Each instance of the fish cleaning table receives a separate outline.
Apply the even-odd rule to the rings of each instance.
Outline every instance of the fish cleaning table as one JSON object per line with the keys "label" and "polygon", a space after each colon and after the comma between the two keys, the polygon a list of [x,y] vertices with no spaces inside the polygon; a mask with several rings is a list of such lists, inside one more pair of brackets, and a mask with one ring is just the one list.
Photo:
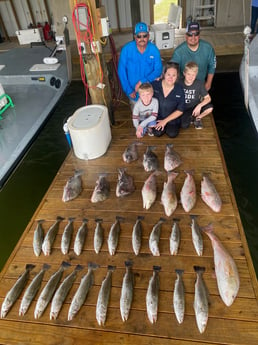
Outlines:
{"label": "fish cleaning table", "polygon": [[[172,140],[165,136],[158,138],[147,136],[140,140],[143,145],[138,145],[139,159],[129,164],[123,161],[122,154],[127,146],[136,140],[129,107],[119,108],[116,117],[116,125],[112,127],[112,141],[105,155],[100,158],[86,161],[76,158],[71,150],[1,273],[0,282],[0,304],[2,304],[7,293],[20,275],[24,272],[26,264],[34,264],[35,268],[30,272],[28,284],[47,262],[50,266],[44,276],[40,290],[36,295],[27,313],[21,317],[18,312],[23,292],[4,319],[0,319],[0,344],[44,344],[48,345],[61,344],[67,345],[84,343],[112,345],[123,344],[161,345],[176,344],[213,344],[256,345],[258,340],[258,328],[257,281],[216,131],[212,116],[204,119],[204,129],[196,131],[193,127],[181,131],[179,136]],[[166,143],[173,143],[173,147],[181,156],[183,163],[175,170],[180,174],[175,178],[176,191],[178,198],[185,178],[184,170],[194,169],[194,174],[197,190],[197,202],[190,214],[197,215],[199,226],[205,226],[212,222],[216,234],[236,263],[240,278],[240,288],[234,303],[228,308],[220,298],[214,273],[214,262],[213,251],[210,240],[207,235],[203,234],[204,247],[202,256],[198,256],[194,249],[191,236],[191,219],[179,203],[172,216],[166,217],[160,200],[164,182],[168,178],[163,166]],[[50,303],[40,319],[34,319],[34,311],[40,292],[53,273],[57,271],[64,260],[72,265],[64,271],[62,281],[79,264],[84,267],[78,273],[74,283],[56,320],[50,320]],[[158,192],[156,202],[149,210],[143,209],[141,191],[143,185],[149,174],[144,171],[142,164],[142,157],[148,145],[155,146],[154,152],[158,155],[160,166],[160,173],[157,177]],[[197,328],[193,306],[196,275],[193,266],[205,267],[203,278],[209,292],[209,318],[205,331],[201,334]],[[32,247],[34,232],[38,219],[44,219],[42,225],[45,234],[58,215],[63,217],[50,256],[35,256]],[[68,310],[72,299],[87,268],[89,261],[100,265],[94,272],[94,283],[83,306],[73,320],[67,321]],[[131,260],[133,264],[134,284],[134,296],[128,320],[123,322],[121,318],[119,304],[126,260]],[[153,271],[153,266],[160,266],[160,281],[159,302],[157,322],[152,325],[148,319],[145,299],[149,281]],[[99,326],[96,319],[96,306],[98,294],[103,279],[106,275],[108,265],[116,266],[112,276],[112,286],[105,325]],[[215,214],[200,198],[200,183],[204,172],[209,174],[222,199],[222,210]],[[185,287],[185,317],[181,325],[177,322],[172,303],[176,276],[175,269],[184,269],[183,279]],[[73,176],[75,170],[83,170],[82,180],[84,189],[76,199],[66,202],[62,201],[63,189],[69,177]],[[127,173],[133,176],[136,189],[133,193],[123,198],[118,198],[115,193],[118,176],[118,168],[126,167]],[[98,203],[91,203],[90,199],[98,176],[104,172],[111,185],[110,197],[106,200]],[[119,243],[115,255],[111,256],[108,251],[107,240],[109,231],[117,216],[122,217]],[[159,246],[161,256],[153,256],[148,247],[149,236],[153,227],[161,217],[167,219],[162,225]],[[178,255],[170,255],[169,240],[173,218],[180,219],[181,239]],[[88,219],[87,227],[88,231],[82,253],[78,257],[73,250],[75,235],[84,218]],[[138,257],[132,250],[132,230],[138,215],[143,216],[142,225],[142,245]],[[68,254],[61,254],[61,238],[70,216],[75,218],[71,244]],[[95,218],[103,218],[104,242],[99,254],[94,253],[93,245],[94,230],[96,226]]]}

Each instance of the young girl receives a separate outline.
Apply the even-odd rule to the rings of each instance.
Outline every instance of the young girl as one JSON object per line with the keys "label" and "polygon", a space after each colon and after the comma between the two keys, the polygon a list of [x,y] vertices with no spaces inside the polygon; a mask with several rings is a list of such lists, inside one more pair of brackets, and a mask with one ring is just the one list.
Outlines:
{"label": "young girl", "polygon": [[152,83],[154,91],[154,97],[158,99],[159,104],[159,108],[156,126],[153,129],[153,134],[159,137],[166,133],[169,137],[173,138],[177,136],[179,132],[181,124],[180,116],[183,114],[185,104],[185,100],[184,91],[181,85],[178,84],[177,81],[179,73],[179,67],[177,63],[172,62],[168,62],[165,66],[163,71],[163,75],[161,79],[153,82]]}

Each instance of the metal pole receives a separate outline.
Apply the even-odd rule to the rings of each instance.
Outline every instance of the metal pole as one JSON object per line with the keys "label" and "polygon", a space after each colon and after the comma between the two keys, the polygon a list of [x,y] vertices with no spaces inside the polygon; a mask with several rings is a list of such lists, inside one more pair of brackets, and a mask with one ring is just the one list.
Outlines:
{"label": "metal pole", "polygon": [[244,31],[245,36],[244,45],[244,100],[246,108],[247,109],[248,109],[249,87],[249,52],[250,38],[249,38],[251,30],[249,27],[246,27]]}

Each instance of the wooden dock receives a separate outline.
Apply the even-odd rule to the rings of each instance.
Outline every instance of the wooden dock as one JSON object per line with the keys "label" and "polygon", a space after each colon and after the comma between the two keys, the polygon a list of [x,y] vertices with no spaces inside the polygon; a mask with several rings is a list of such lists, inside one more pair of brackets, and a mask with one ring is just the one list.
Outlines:
{"label": "wooden dock", "polygon": [[[112,142],[106,154],[98,159],[86,161],[78,160],[71,151],[59,171],[0,275],[0,305],[28,262],[37,266],[30,272],[28,284],[46,262],[52,266],[45,274],[40,291],[54,272],[59,268],[62,261],[70,262],[71,266],[64,272],[62,280],[79,264],[85,267],[78,275],[56,320],[49,320],[50,303],[41,318],[34,320],[34,310],[39,294],[37,294],[25,316],[19,316],[18,312],[23,292],[5,318],[0,319],[0,344],[68,345],[85,343],[111,345],[126,344],[158,345],[179,344],[213,344],[256,345],[258,341],[258,286],[255,274],[217,134],[212,116],[204,118],[204,130],[196,130],[192,127],[181,131],[179,136],[172,140],[165,136],[158,138],[146,136],[141,140],[143,144],[138,147],[140,159],[127,165],[122,159],[122,154],[125,148],[136,139],[131,122],[129,107],[121,105],[115,115],[116,123],[112,128]],[[204,226],[212,222],[216,234],[234,258],[240,275],[240,289],[237,297],[232,306],[226,308],[219,295],[214,270],[213,251],[209,238],[203,233],[204,251],[202,256],[197,256],[192,243],[190,221],[190,217],[179,204],[174,214],[169,218],[165,216],[160,200],[163,183],[168,178],[163,166],[165,147],[168,142],[173,143],[175,149],[181,156],[183,163],[176,171],[180,172],[175,181],[178,198],[185,178],[184,170],[194,169],[198,195],[197,202],[191,214],[197,214],[199,226]],[[141,188],[149,174],[144,171],[142,164],[142,156],[148,145],[156,146],[155,152],[159,158],[161,174],[157,177],[158,185],[158,195],[155,204],[147,211],[142,208]],[[205,332],[201,335],[196,324],[193,306],[196,275],[193,265],[204,266],[206,270],[203,276],[210,295],[209,318]],[[45,233],[58,216],[66,218],[61,222],[51,255],[47,257],[42,254],[38,257],[34,256],[32,244],[34,232],[38,219],[45,219],[43,226]],[[82,308],[72,322],[67,320],[68,308],[90,261],[101,265],[94,273],[95,281]],[[128,321],[123,323],[120,314],[119,303],[123,276],[125,272],[124,262],[128,259],[132,260],[135,280],[134,297]],[[147,317],[145,300],[148,284],[154,265],[161,266],[158,320],[155,324],[151,324]],[[112,276],[112,285],[110,301],[105,325],[100,327],[96,320],[96,302],[101,283],[106,274],[108,265],[117,266]],[[221,213],[215,213],[200,199],[200,181],[204,172],[209,173],[223,201]],[[172,305],[174,283],[176,278],[175,269],[184,269],[184,276],[186,306],[184,322],[179,326]],[[63,188],[68,178],[74,174],[75,169],[83,169],[83,190],[80,196],[74,200],[66,203],[62,202]],[[135,193],[123,198],[116,198],[115,193],[119,167],[126,167],[128,173],[134,177],[136,188]],[[98,174],[106,172],[111,185],[110,198],[101,203],[93,204],[90,200]],[[119,242],[116,254],[111,257],[108,252],[107,237],[111,226],[118,215],[123,217]],[[162,226],[160,244],[161,256],[153,257],[148,246],[149,233],[160,218],[165,217],[166,221]],[[169,252],[169,240],[173,217],[180,218],[181,240],[178,256],[171,256]],[[131,243],[132,230],[138,215],[144,215],[142,245],[139,256],[134,255]],[[77,257],[73,251],[74,239],[83,218],[88,218],[88,233],[82,254]],[[61,238],[69,217],[75,217],[73,235],[70,250],[66,256],[61,253]],[[105,231],[105,240],[99,255],[93,251],[93,238],[96,218],[102,218]]]}

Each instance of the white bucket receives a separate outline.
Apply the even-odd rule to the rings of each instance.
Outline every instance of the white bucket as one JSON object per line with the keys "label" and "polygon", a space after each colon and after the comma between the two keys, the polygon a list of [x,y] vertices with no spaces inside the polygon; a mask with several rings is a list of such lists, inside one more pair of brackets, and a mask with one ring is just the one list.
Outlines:
{"label": "white bucket", "polygon": [[75,155],[79,158],[85,160],[97,158],[101,156],[106,152],[111,140],[111,131],[109,121],[108,110],[106,106],[100,105],[88,105],[80,108],[76,110],[74,114],[68,119],[67,123],[68,129],[70,133],[72,143]]}
{"label": "white bucket", "polygon": [[[8,98],[4,97],[0,99],[0,109],[4,107],[7,103],[7,99]],[[5,95],[5,92],[1,83],[0,84],[0,95],[1,97],[4,93]]]}

